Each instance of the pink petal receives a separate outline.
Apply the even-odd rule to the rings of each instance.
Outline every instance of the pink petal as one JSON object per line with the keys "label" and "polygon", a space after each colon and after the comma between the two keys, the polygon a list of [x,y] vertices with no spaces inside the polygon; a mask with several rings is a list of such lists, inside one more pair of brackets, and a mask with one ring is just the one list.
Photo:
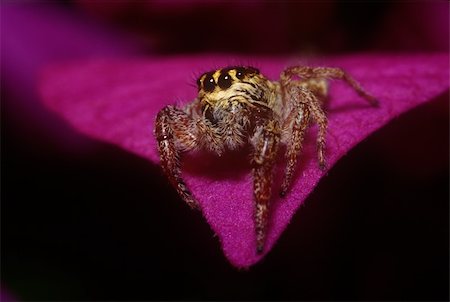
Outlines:
{"label": "pink petal", "polygon": [[[196,96],[196,88],[191,87],[197,75],[214,68],[239,63],[255,65],[271,79],[275,79],[283,69],[291,64],[282,58],[240,58],[232,60],[223,56],[201,57],[179,57],[159,59],[120,61],[99,61],[71,63],[54,67],[46,72],[41,84],[41,93],[47,106],[68,120],[74,127],[91,136],[116,144],[157,164],[159,160],[156,148],[156,142],[152,132],[156,114],[164,105],[189,102]],[[449,82],[449,59],[447,54],[439,55],[367,55],[322,59],[319,65],[343,67],[352,75],[371,93],[380,100],[380,108],[371,108],[348,87],[337,81],[332,84],[330,104],[327,109],[329,118],[327,153],[329,169],[341,157],[360,141],[398,115],[448,90]],[[184,162],[184,174],[186,181],[201,204],[204,216],[221,241],[225,255],[234,266],[249,267],[259,261],[264,255],[256,256],[253,220],[252,182],[247,153],[235,152],[218,159],[211,155],[199,154],[186,156]],[[315,150],[315,126],[307,138],[296,179],[288,196],[283,199],[278,198],[275,190],[270,228],[264,253],[269,251],[288,224],[293,215],[324,175],[318,168]],[[279,178],[284,167],[281,160],[276,171]]]}

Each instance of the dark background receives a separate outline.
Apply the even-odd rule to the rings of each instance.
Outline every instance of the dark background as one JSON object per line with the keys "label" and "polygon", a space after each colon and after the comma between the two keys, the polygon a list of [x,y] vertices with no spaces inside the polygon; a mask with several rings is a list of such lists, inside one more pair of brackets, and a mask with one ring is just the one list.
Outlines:
{"label": "dark background", "polygon": [[[157,166],[113,146],[89,139],[75,131],[40,105],[35,89],[38,71],[47,64],[74,58],[145,55],[150,56],[213,51],[240,53],[291,54],[295,53],[344,54],[361,51],[405,52],[448,51],[448,4],[444,2],[408,3],[371,2],[363,4],[326,2],[318,4],[290,2],[275,3],[255,2],[238,5],[230,1],[207,5],[199,1],[171,5],[152,3],[118,1],[100,5],[88,0],[61,4],[40,2],[17,5],[13,2],[2,3],[1,150],[1,291],[18,300],[393,300],[448,300],[449,238],[448,212],[449,186],[449,123],[448,92],[400,117],[356,147],[334,167],[306,201],[274,248],[263,261],[247,271],[240,271],[231,266],[222,254],[218,241],[201,215],[188,209],[168,185]],[[230,33],[236,43],[228,43]]]}

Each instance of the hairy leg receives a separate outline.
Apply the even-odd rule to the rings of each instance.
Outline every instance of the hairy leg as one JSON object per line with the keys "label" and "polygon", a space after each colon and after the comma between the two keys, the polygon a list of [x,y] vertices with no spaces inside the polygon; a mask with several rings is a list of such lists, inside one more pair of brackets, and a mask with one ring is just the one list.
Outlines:
{"label": "hairy leg", "polygon": [[297,76],[304,80],[317,78],[316,79],[324,78],[333,79],[339,79],[344,81],[351,87],[372,106],[377,106],[378,102],[375,97],[366,92],[360,85],[360,84],[341,68],[318,67],[295,66],[286,69],[281,75],[281,81],[288,83],[293,76]]}
{"label": "hairy leg", "polygon": [[273,169],[276,159],[280,138],[280,129],[278,123],[275,121],[269,121],[266,125],[257,127],[254,135],[251,140],[254,150],[252,161],[253,167],[254,188],[255,210],[255,229],[256,237],[257,253],[261,253],[263,250],[266,235],[269,212],[269,204],[271,196],[271,192],[273,173]]}
{"label": "hairy leg", "polygon": [[304,87],[290,86],[286,91],[285,95],[292,104],[294,114],[288,116],[295,119],[292,121],[285,121],[289,126],[292,122],[291,136],[288,142],[286,157],[287,157],[287,165],[280,193],[281,197],[285,195],[291,184],[293,175],[295,171],[298,156],[302,149],[302,144],[304,136],[309,124],[311,115],[319,126],[317,138],[317,147],[319,166],[322,170],[326,167],[325,152],[326,141],[327,119],[325,114],[321,107],[320,102],[312,92]]}
{"label": "hairy leg", "polygon": [[307,105],[302,103],[299,103],[294,106],[295,110],[292,111],[293,115],[289,115],[288,119],[285,123],[292,127],[290,130],[292,134],[290,135],[286,153],[287,164],[284,177],[283,182],[281,187],[280,196],[284,196],[289,188],[290,186],[297,162],[297,158],[301,151],[305,132],[308,126],[310,118],[310,112]]}
{"label": "hairy leg", "polygon": [[307,90],[304,90],[299,93],[304,97],[305,101],[306,100],[313,118],[316,122],[318,126],[317,143],[318,160],[320,169],[323,170],[326,168],[325,150],[326,144],[326,134],[328,122],[326,115],[321,106],[320,101],[316,98],[314,94]]}
{"label": "hairy leg", "polygon": [[198,204],[187,187],[181,175],[180,162],[180,151],[188,150],[193,148],[197,145],[194,120],[182,110],[172,106],[167,106],[158,113],[156,121],[155,133],[158,143],[158,148],[162,167],[164,172],[172,185],[185,202],[192,208],[198,208]]}

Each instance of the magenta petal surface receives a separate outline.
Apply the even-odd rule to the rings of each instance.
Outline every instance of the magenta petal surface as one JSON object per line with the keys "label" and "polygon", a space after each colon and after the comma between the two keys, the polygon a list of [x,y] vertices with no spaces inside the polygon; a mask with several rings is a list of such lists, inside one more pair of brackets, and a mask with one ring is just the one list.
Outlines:
{"label": "magenta petal surface", "polygon": [[[191,57],[178,56],[154,59],[78,62],[55,66],[46,71],[41,82],[40,90],[45,104],[64,118],[78,130],[90,136],[118,145],[155,163],[159,162],[153,130],[155,115],[166,104],[184,104],[196,97],[195,78],[202,72],[222,66],[239,64],[254,65],[270,78],[274,80],[284,68],[298,62],[284,58],[230,58],[225,56]],[[372,108],[350,89],[338,81],[334,81],[331,86],[331,97],[327,109],[329,120],[329,130],[327,136],[327,147],[328,169],[354,146],[374,131],[402,113],[437,96],[449,89],[449,59],[447,54],[427,54],[423,55],[362,55],[321,59],[313,65],[342,67],[357,79],[368,91],[380,100],[380,108]],[[225,255],[234,266],[247,268],[259,261],[273,246],[288,224],[293,215],[326,172],[321,172],[318,168],[315,151],[315,135],[316,127],[312,127],[305,143],[305,148],[300,160],[298,173],[290,193],[283,200],[274,194],[270,226],[264,255],[255,255],[255,240],[253,222],[252,180],[246,152],[236,152],[219,159],[209,155],[187,156],[183,174],[187,183],[200,203],[204,216],[220,239]],[[276,172],[279,177],[284,167],[280,161]]]}

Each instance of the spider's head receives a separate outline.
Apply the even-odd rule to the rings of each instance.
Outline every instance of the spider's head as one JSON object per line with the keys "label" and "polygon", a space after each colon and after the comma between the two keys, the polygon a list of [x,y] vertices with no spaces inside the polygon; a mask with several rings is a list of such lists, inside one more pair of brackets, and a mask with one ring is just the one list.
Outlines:
{"label": "spider's head", "polygon": [[261,100],[265,98],[265,94],[270,83],[256,68],[239,66],[240,67],[229,67],[208,72],[201,75],[197,81],[199,91],[198,96],[203,105],[208,105],[212,107],[228,108],[237,104],[246,104]]}
{"label": "spider's head", "polygon": [[210,93],[217,91],[223,91],[229,89],[234,83],[238,83],[247,81],[256,76],[261,75],[258,69],[251,67],[238,66],[240,67],[229,67],[208,72],[205,73],[200,76],[197,81],[199,92]]}

